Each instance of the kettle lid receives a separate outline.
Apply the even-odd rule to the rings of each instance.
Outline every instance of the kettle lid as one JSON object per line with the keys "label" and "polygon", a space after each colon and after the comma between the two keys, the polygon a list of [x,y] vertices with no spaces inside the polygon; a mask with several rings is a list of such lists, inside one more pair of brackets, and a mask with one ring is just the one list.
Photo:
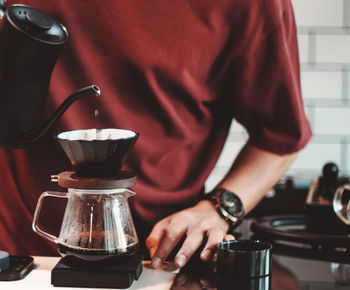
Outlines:
{"label": "kettle lid", "polygon": [[19,30],[27,35],[36,39],[43,42],[51,44],[60,44],[65,42],[68,38],[68,34],[66,28],[60,23],[49,15],[37,9],[24,5],[11,5],[6,11],[7,17],[11,24]]}

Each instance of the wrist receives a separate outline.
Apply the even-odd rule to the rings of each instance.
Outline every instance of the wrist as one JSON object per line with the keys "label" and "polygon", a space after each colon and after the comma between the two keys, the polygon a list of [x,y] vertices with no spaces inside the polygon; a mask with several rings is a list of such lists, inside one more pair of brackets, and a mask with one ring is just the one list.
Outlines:
{"label": "wrist", "polygon": [[210,201],[222,219],[224,219],[230,226],[230,232],[238,226],[242,221],[244,217],[244,210],[242,202],[238,196],[234,193],[223,188],[216,188],[204,196],[204,199]]}
{"label": "wrist", "polygon": [[205,215],[208,217],[212,220],[217,219],[220,223],[217,224],[218,227],[225,229],[226,233],[227,232],[231,230],[231,225],[226,220],[222,218],[218,212],[216,207],[213,202],[208,199],[203,199],[198,202],[195,207],[199,210],[205,212]]}
{"label": "wrist", "polygon": [[208,199],[203,199],[199,201],[196,205],[197,208],[200,208],[206,211],[211,211],[215,212],[217,211],[216,207],[213,202],[212,202]]}

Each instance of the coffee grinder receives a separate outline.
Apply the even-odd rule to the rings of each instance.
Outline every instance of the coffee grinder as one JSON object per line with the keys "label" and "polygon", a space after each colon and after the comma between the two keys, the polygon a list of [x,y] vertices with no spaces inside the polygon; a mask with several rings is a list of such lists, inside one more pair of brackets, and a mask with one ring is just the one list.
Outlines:
{"label": "coffee grinder", "polygon": [[[130,130],[114,129],[89,129],[85,130],[77,130],[60,133],[56,137],[70,160],[74,171],[66,171],[52,177],[52,181],[57,182],[62,188],[67,188],[68,192],[53,192],[49,191],[42,193],[38,201],[33,220],[33,230],[43,237],[57,244],[59,253],[63,257],[51,272],[51,283],[55,286],[124,288],[130,287],[134,280],[138,279],[142,271],[142,256],[137,254],[139,243],[127,199],[135,193],[132,189],[136,182],[136,177],[132,173],[120,170],[124,161],[138,138],[138,134]],[[37,223],[42,205],[45,197],[68,198],[59,236],[57,237],[40,229]]]}

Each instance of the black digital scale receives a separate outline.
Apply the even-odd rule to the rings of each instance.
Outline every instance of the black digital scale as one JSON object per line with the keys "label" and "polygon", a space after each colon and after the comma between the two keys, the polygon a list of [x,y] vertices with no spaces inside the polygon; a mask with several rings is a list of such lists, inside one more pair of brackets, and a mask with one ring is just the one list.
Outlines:
{"label": "black digital scale", "polygon": [[115,263],[101,264],[97,262],[91,263],[75,259],[71,256],[68,256],[61,259],[51,272],[51,284],[55,286],[72,287],[120,288],[127,288],[131,286],[134,280],[138,280],[142,272],[142,255],[132,255],[124,259],[120,259]]}

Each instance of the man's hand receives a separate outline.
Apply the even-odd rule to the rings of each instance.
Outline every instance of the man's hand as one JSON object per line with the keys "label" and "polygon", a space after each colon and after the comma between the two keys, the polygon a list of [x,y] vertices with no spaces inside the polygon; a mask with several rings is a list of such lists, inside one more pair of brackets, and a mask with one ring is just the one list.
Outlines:
{"label": "man's hand", "polygon": [[226,234],[229,228],[228,223],[219,216],[213,204],[205,199],[194,206],[171,215],[159,221],[154,227],[146,241],[146,245],[150,253],[152,260],[152,266],[155,268],[160,268],[163,262],[183,237],[185,237],[185,241],[176,255],[174,262],[179,267],[183,267],[195,252],[202,244],[204,237],[208,239],[200,256],[203,261],[207,261],[212,258],[218,243],[224,240],[231,240],[235,237]]}
{"label": "man's hand", "polygon": [[[168,256],[181,239],[185,237],[184,243],[175,258],[175,263],[182,268],[201,245],[204,239],[207,238],[207,242],[201,254],[201,259],[206,262],[211,258],[218,243],[224,240],[234,239],[234,236],[226,234],[229,227],[228,223],[220,217],[212,203],[207,200],[203,200],[193,207],[180,211],[158,222],[154,227],[150,235],[146,241],[146,245],[150,253],[153,267],[159,268],[163,262]],[[250,144],[246,144],[242,149],[228,173],[217,187],[224,188],[237,194],[242,201],[245,214],[249,212],[277,182],[295,158],[297,153],[281,155],[269,152],[258,148]]]}

